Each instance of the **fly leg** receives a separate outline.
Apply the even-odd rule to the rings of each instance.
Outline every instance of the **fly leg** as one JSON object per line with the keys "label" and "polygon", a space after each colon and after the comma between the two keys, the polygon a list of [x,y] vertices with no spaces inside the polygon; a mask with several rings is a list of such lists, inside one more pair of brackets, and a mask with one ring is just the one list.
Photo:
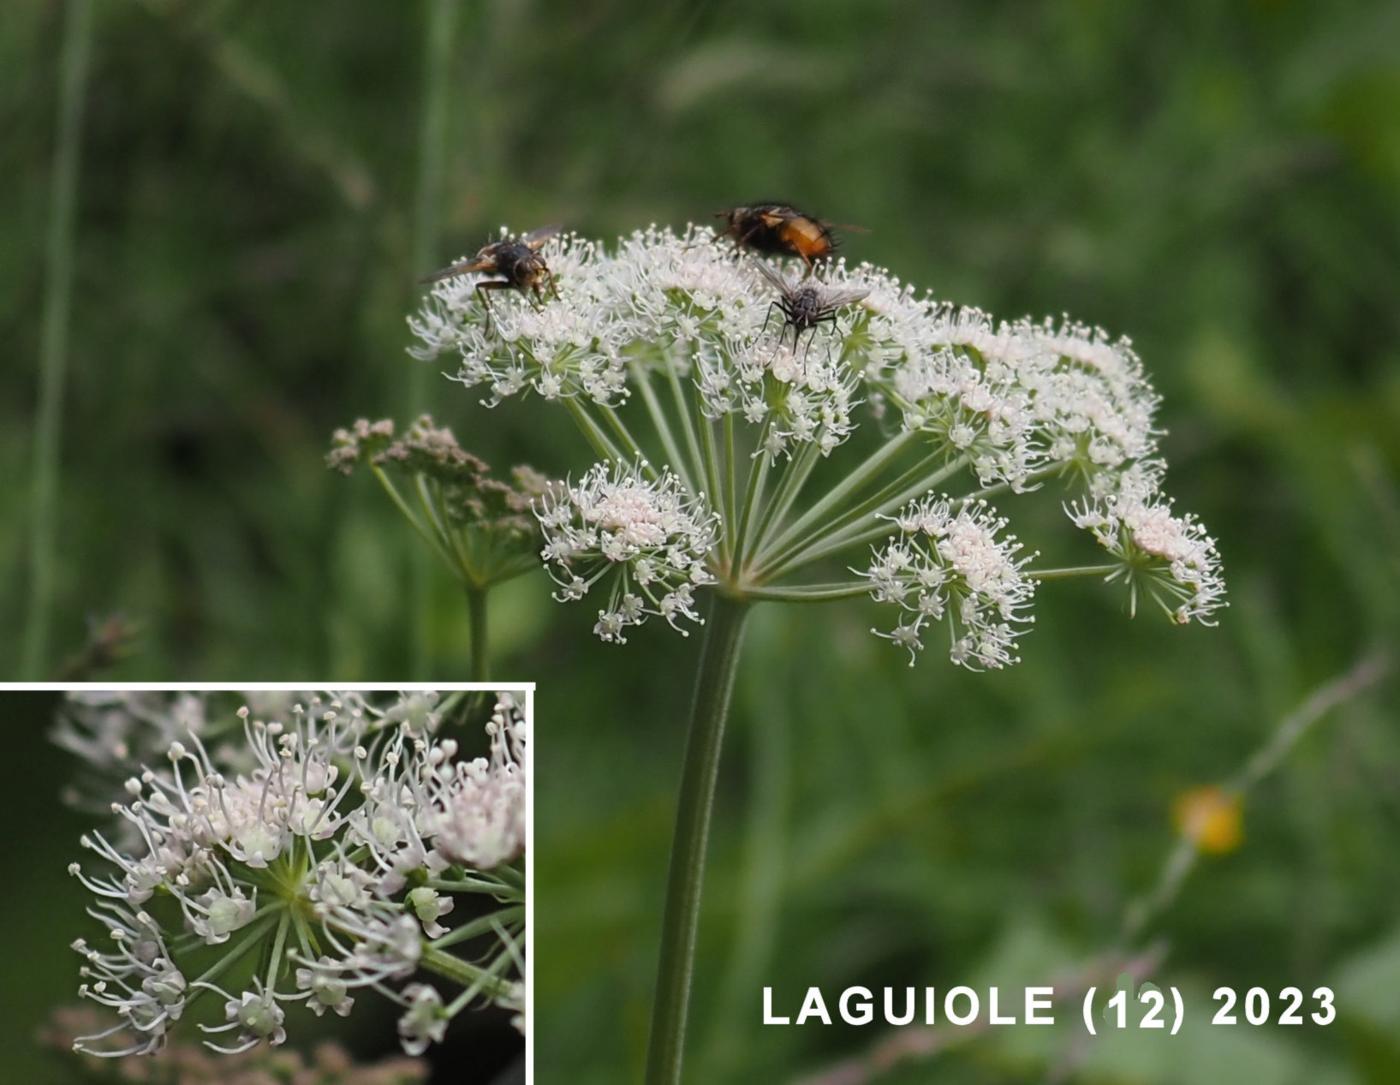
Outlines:
{"label": "fly leg", "polygon": [[[757,338],[761,339],[766,332],[767,327],[775,309],[782,311],[781,303],[777,301],[772,301],[768,308],[764,323]],[[780,337],[779,344],[781,347],[782,337],[786,328],[786,317],[784,317],[784,323],[780,329]]]}
{"label": "fly leg", "polygon": [[489,296],[490,291],[513,289],[513,284],[505,280],[481,280],[475,286],[475,291],[480,298],[486,315],[486,326],[489,330],[491,325],[493,312]]}

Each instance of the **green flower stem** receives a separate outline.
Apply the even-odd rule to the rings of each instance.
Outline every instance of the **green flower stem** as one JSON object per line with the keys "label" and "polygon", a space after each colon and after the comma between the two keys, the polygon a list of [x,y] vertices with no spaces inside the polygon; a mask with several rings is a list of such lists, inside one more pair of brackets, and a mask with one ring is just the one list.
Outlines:
{"label": "green flower stem", "polygon": [[479,977],[444,1008],[444,1014],[450,1019],[462,1010],[483,990],[492,998],[498,997],[509,993],[511,986],[510,982],[500,980],[498,973],[505,968],[507,964],[516,959],[504,952],[484,970],[478,969]]}
{"label": "green flower stem", "polygon": [[663,407],[651,385],[650,376],[644,365],[639,362],[632,366],[636,385],[669,461],[688,491],[693,495],[699,491],[686,458],[681,452]]}
{"label": "green flower stem", "polygon": [[428,543],[444,562],[450,566],[454,564],[451,553],[444,547],[440,538],[426,528],[404,499],[388,475],[379,466],[371,466],[372,471],[386,493],[401,513],[419,535]]}
{"label": "green flower stem", "polygon": [[299,949],[304,958],[311,959],[319,955],[319,942],[310,928],[307,918],[299,908],[294,908],[291,912],[295,928]]}
{"label": "green flower stem", "polygon": [[763,450],[771,425],[771,417],[764,421],[757,439],[758,454],[751,458],[742,507],[734,530],[736,542],[731,568],[731,575],[739,579],[742,575],[742,566],[747,551],[753,542],[755,509],[761,505],[770,463],[770,456]]}
{"label": "green flower stem", "polygon": [[600,405],[599,410],[618,439],[632,458],[640,460],[646,459],[639,445],[617,412],[612,406]]}
{"label": "green flower stem", "polygon": [[835,601],[869,595],[871,585],[867,582],[847,582],[843,583],[763,587],[749,589],[746,594],[755,600],[803,603]]}
{"label": "green flower stem", "polygon": [[509,992],[511,984],[495,974],[496,970],[503,968],[510,958],[504,954],[487,969],[483,969],[462,960],[451,954],[429,945],[423,948],[419,963],[425,969],[465,987],[471,993],[466,997],[467,1002],[478,993],[485,993],[493,999]]}
{"label": "green flower stem", "polygon": [[1033,569],[1025,571],[1025,575],[1041,580],[1052,580],[1088,576],[1105,576],[1118,570],[1120,566],[1113,564],[1037,570]]}
{"label": "green flower stem", "polygon": [[[169,947],[173,955],[182,955],[198,948],[206,944],[202,936],[191,933],[169,941]],[[279,901],[259,907],[242,929],[246,931],[256,923],[266,919],[275,911],[284,905]]]}
{"label": "green flower stem", "polygon": [[[484,587],[482,570],[490,565],[475,559],[481,556],[478,552],[481,548],[471,546],[469,532],[462,530],[455,530],[444,521],[437,511],[447,507],[441,482],[437,480],[429,480],[424,476],[419,476],[419,488],[423,496],[425,509],[435,526],[444,544],[455,558],[451,568],[470,586]],[[486,556],[490,556],[488,546]]]}
{"label": "green flower stem", "polygon": [[502,882],[476,878],[445,879],[429,878],[422,883],[432,889],[447,892],[473,892],[494,895],[504,899],[518,894],[513,887]]}
{"label": "green flower stem", "polygon": [[277,920],[269,915],[260,925],[255,926],[251,924],[242,930],[243,937],[232,948],[225,951],[216,962],[189,984],[190,994],[186,1004],[187,1008],[194,1005],[205,993],[208,989],[200,984],[211,984],[221,975],[246,956],[259,945]]}
{"label": "green flower stem", "polygon": [[439,505],[437,500],[441,495],[440,488],[431,485],[426,475],[418,474],[415,478],[415,488],[426,520],[432,527],[440,541],[443,550],[450,558],[449,564],[454,568],[461,568],[460,557],[461,553],[454,539],[454,534],[438,513]]}
{"label": "green flower stem", "polygon": [[291,924],[291,914],[290,909],[284,908],[280,917],[272,948],[266,983],[266,987],[269,991],[275,989],[278,972],[281,966],[288,930]]}
{"label": "green flower stem", "polygon": [[624,462],[629,458],[623,455],[588,412],[585,406],[575,397],[564,397],[563,402],[596,453],[606,460],[613,462]]}
{"label": "green flower stem", "polygon": [[486,681],[488,676],[488,619],[487,592],[485,588],[469,587],[466,592],[470,627],[470,657],[469,680],[475,682]]}
{"label": "green flower stem", "polygon": [[879,521],[912,499],[921,496],[962,469],[967,462],[961,457],[914,482],[873,508],[867,508],[869,501],[862,505],[859,520],[847,527],[830,530],[824,534],[814,533],[808,541],[765,563],[760,574],[763,581],[770,581],[831,554],[882,538],[891,533],[890,525]]}
{"label": "green flower stem", "polygon": [[[709,461],[702,456],[695,426],[691,417],[685,390],[682,383],[680,374],[672,358],[667,357],[663,362],[676,411],[682,425],[683,432],[689,452],[692,477],[698,487],[702,485],[712,485],[707,480],[706,466]],[[710,498],[712,502],[718,499],[718,493],[710,493]]]}
{"label": "green flower stem", "polygon": [[[709,491],[708,496],[710,508],[721,513],[729,506],[722,480],[720,461],[712,423],[701,414],[697,403],[698,426],[704,451],[703,463]],[[727,531],[720,536],[719,547],[722,561],[727,565],[733,553],[733,541]],[[732,526],[732,520],[727,520],[726,526]]]}
{"label": "green flower stem", "polygon": [[72,300],[75,206],[81,154],[81,138],[92,37],[92,0],[75,0],[67,5],[63,34],[56,142],[51,179],[52,198],[46,243],[43,319],[39,363],[39,388],[33,449],[29,592],[20,677],[35,679],[45,677],[54,589],[53,560],[55,545],[63,402],[67,370],[69,322]]}
{"label": "green flower stem", "polygon": [[[819,550],[803,556],[802,565],[828,553],[884,538],[890,533],[887,527],[878,523],[862,525],[858,522],[871,517],[879,518],[895,511],[909,500],[923,496],[931,489],[964,468],[968,462],[964,456],[951,461],[931,475],[918,479],[918,466],[911,469],[833,524],[827,538],[815,540],[823,544]],[[1001,494],[1011,488],[1004,482],[969,493],[951,502],[960,509],[971,503]],[[1026,483],[1037,482],[1059,470],[1064,464],[1055,464],[1028,475]],[[780,571],[798,567],[784,564]]]}
{"label": "green flower stem", "polygon": [[786,462],[782,471],[773,497],[764,511],[755,532],[759,547],[765,546],[773,525],[782,524],[800,494],[816,465],[822,458],[815,442],[808,442],[803,445],[796,456]]}
{"label": "green flower stem", "polygon": [[737,566],[738,556],[742,550],[743,542],[739,524],[736,437],[733,412],[725,412],[723,423],[725,475],[726,479],[725,521],[732,535],[730,548],[732,565]]}
{"label": "green flower stem", "polygon": [[801,538],[804,530],[813,527],[822,529],[833,511],[839,509],[844,502],[859,492],[860,488],[876,475],[916,437],[915,431],[904,431],[890,440],[852,472],[846,476],[812,507],[772,541],[766,549],[773,552],[788,543]]}
{"label": "green flower stem", "polygon": [[[1022,492],[1039,487],[1035,485],[1049,477],[1062,473],[1069,464],[1069,460],[1059,460],[1038,469],[1028,474],[1022,482]],[[1001,495],[1011,489],[1010,484],[1004,481],[972,492],[958,499],[962,504]]]}
{"label": "green flower stem", "polygon": [[749,604],[747,600],[716,594],[708,619],[695,690],[680,790],[664,912],[657,985],[654,999],[646,1078],[647,1085],[676,1085],[680,1082],[687,1011],[693,970],[710,819],[724,732]]}
{"label": "green flower stem", "polygon": [[766,571],[785,566],[787,561],[813,545],[831,541],[842,533],[865,526],[870,518],[902,504],[912,495],[918,496],[929,486],[954,474],[966,464],[965,458],[958,458],[931,472],[927,460],[921,459],[875,491],[824,522],[811,525],[797,538],[791,538],[785,543],[774,543],[765,552],[761,563],[765,569],[765,577],[771,579],[772,574]]}
{"label": "green flower stem", "polygon": [[742,560],[758,542],[757,522],[757,513],[763,507],[767,482],[771,469],[770,456],[765,452],[760,452],[751,464],[744,501],[739,524],[739,536],[744,548],[740,553],[736,554],[736,571],[742,564]]}
{"label": "green flower stem", "polygon": [[523,904],[501,909],[491,914],[480,917],[452,930],[447,934],[430,943],[431,948],[441,950],[489,932],[498,926],[507,927],[526,918]]}

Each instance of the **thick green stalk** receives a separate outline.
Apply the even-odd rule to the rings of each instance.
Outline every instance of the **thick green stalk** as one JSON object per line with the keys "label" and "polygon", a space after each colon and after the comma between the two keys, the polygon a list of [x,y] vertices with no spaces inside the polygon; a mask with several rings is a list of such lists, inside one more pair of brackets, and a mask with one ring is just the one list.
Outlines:
{"label": "thick green stalk", "polygon": [[53,554],[55,543],[63,396],[66,380],[68,329],[71,306],[76,192],[81,156],[81,134],[92,33],[92,5],[90,0],[71,0],[67,8],[62,47],[57,129],[52,175],[52,201],[46,245],[44,306],[39,365],[39,388],[32,468],[29,598],[20,676],[34,680],[45,677],[54,588]]}
{"label": "thick green stalk", "polygon": [[[415,275],[421,275],[434,266],[440,223],[447,140],[454,30],[458,4],[453,0],[428,0],[425,24],[423,82],[419,128],[418,171],[412,250]],[[426,619],[430,609],[430,570],[427,562],[416,552],[409,556],[409,612],[412,632],[411,649],[412,674],[424,678],[428,652]],[[405,417],[411,419],[424,410],[429,367],[414,364],[407,375],[407,401]]]}
{"label": "thick green stalk", "polygon": [[647,1085],[676,1085],[680,1083],[686,1022],[703,885],[707,840],[724,732],[749,602],[717,594],[710,612],[697,677],[677,811],[662,928],[662,940],[646,1074]]}

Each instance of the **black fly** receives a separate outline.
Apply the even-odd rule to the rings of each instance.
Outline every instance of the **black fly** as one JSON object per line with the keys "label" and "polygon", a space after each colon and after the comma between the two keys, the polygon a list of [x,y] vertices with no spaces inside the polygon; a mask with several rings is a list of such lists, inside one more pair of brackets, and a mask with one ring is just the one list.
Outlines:
{"label": "black fly", "polygon": [[778,292],[779,298],[771,303],[768,316],[763,324],[765,329],[775,307],[783,314],[784,322],[779,334],[779,346],[783,341],[788,328],[793,329],[793,350],[795,354],[803,332],[813,335],[820,324],[837,325],[838,310],[863,300],[870,292],[866,289],[829,287],[810,280],[795,282],[789,280],[765,262],[756,260],[755,264],[764,277]]}
{"label": "black fly", "polygon": [[490,308],[488,291],[513,289],[530,298],[536,305],[540,304],[546,287],[557,299],[558,292],[554,279],[540,251],[548,240],[560,233],[560,226],[547,226],[517,237],[510,237],[485,245],[473,256],[427,276],[421,282],[433,282],[452,277],[480,272],[497,278],[484,278],[474,285],[489,316]]}

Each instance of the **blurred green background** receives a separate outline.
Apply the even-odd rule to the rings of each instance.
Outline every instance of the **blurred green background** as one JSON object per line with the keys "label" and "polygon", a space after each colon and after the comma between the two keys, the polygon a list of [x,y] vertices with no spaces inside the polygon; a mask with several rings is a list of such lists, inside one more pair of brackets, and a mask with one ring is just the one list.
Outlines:
{"label": "blurred green background", "polygon": [[[564,473],[589,458],[562,413],[533,402],[489,410],[404,355],[415,276],[476,245],[495,227],[559,221],[603,237],[654,221],[681,224],[730,203],[779,197],[869,231],[848,236],[846,252],[1001,316],[1067,313],[1133,337],[1163,395],[1170,491],[1218,535],[1233,599],[1215,631],[1125,618],[1118,595],[1084,582],[1044,591],[1021,667],[999,675],[959,674],[930,653],[916,670],[865,633],[873,614],[861,605],[760,613],[751,632],[721,786],[691,1036],[693,1081],[797,1080],[868,1049],[873,1030],[760,1027],[758,988],[1039,980],[1110,947],[1127,903],[1150,887],[1172,842],[1172,798],[1231,774],[1309,690],[1398,632],[1400,601],[1400,6],[1380,0],[1050,4],[721,0],[307,5],[147,0],[96,3],[78,183],[50,647],[42,678],[81,649],[87,617],[122,612],[141,627],[135,650],[106,678],[346,679],[463,676],[466,612],[447,575],[429,568],[431,610],[412,612],[414,540],[369,480],[331,477],[321,463],[331,428],[353,419],[431,411],[488,460]],[[1193,1083],[1249,1074],[1254,1083],[1400,1081],[1400,743],[1392,682],[1324,720],[1245,806],[1243,846],[1204,863],[1147,933],[1170,950],[1153,979],[1189,988],[1199,1013],[1215,985],[1336,985],[1342,1020],[1330,1029],[1192,1029],[1168,1042],[1132,1038],[1079,1051],[1068,1037],[978,1040],[872,1081]],[[538,574],[493,595],[497,673],[539,681],[536,1030],[541,1082],[617,1083],[640,1074],[687,688],[697,645],[648,626],[622,650],[593,641],[589,608],[553,605]],[[0,318],[9,354],[0,401],[0,589],[2,658],[18,663],[31,570],[28,493],[65,3],[10,4],[0,34],[1,175]],[[426,71],[435,10],[447,73],[442,199],[421,192]],[[66,863],[73,826],[36,817],[27,862]],[[1052,507],[1016,526],[1033,546],[1065,530]],[[51,804],[51,780],[31,772],[22,801]]]}

